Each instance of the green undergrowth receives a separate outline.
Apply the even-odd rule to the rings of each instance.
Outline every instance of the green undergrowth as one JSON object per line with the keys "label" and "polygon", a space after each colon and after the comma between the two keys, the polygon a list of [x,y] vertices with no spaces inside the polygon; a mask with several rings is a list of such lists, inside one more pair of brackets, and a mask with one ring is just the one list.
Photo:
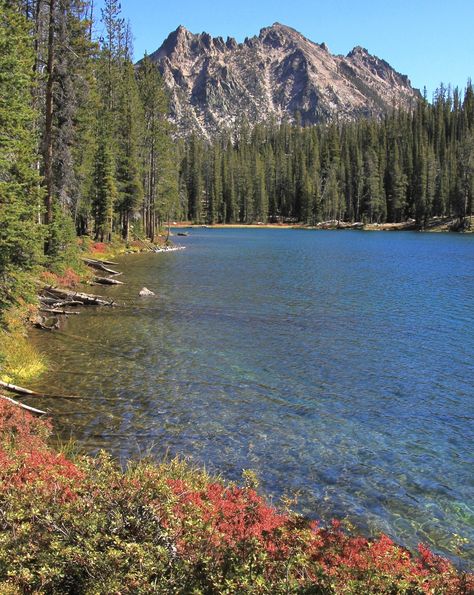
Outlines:
{"label": "green undergrowth", "polygon": [[29,324],[37,309],[34,305],[23,302],[5,312],[3,316],[3,325],[0,329],[0,380],[7,382],[19,384],[28,382],[44,371],[46,367],[45,357],[41,355],[28,339],[27,330]]}
{"label": "green undergrowth", "polygon": [[276,509],[257,493],[255,477],[247,473],[241,486],[226,483],[179,460],[168,460],[158,464],[150,460],[131,463],[124,471],[105,452],[93,457],[74,455],[70,446],[63,451],[54,450],[48,443],[51,426],[4,402],[0,402],[0,593],[121,594],[151,593],[200,594],[408,594],[468,595],[474,587],[473,577],[458,572],[450,562],[434,555],[422,545],[415,555],[397,545],[384,534],[372,540],[350,532],[335,521],[328,527],[323,527],[291,512],[288,508]]}

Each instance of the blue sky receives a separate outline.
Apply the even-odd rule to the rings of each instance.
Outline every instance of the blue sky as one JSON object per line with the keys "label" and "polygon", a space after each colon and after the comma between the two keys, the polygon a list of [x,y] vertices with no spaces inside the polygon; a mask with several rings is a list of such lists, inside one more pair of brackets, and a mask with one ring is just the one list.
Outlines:
{"label": "blue sky", "polygon": [[470,76],[474,79],[474,0],[272,0],[173,0],[169,1],[143,0],[122,0],[122,14],[131,21],[134,36],[135,58],[139,59],[146,50],[149,54],[159,47],[168,34],[181,24],[194,33],[207,32],[214,36],[235,37],[239,42],[258,33],[260,29],[277,21],[296,29],[315,42],[325,42],[332,53],[345,54],[358,44],[365,47],[372,53],[386,60],[397,70],[408,75],[413,85],[421,89],[426,85],[429,98],[441,81],[463,88]]}

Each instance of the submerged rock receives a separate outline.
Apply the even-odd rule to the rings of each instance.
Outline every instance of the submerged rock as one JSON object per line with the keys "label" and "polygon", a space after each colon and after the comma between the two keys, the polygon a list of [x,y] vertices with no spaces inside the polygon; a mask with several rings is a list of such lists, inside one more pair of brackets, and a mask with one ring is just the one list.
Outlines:
{"label": "submerged rock", "polygon": [[144,287],[140,290],[139,295],[139,296],[143,297],[150,296],[154,296],[155,294],[154,292],[145,287]]}

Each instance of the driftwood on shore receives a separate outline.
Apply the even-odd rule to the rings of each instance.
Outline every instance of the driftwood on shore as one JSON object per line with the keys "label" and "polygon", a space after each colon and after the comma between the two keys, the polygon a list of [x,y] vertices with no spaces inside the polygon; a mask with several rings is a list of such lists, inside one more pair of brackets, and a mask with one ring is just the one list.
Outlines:
{"label": "driftwood on shore", "polygon": [[80,314],[80,312],[61,309],[59,308],[48,308],[44,307],[39,309],[40,313],[41,312],[60,315],[76,315]]}
{"label": "driftwood on shore", "polygon": [[65,301],[71,301],[78,302],[82,305],[88,305],[111,306],[115,305],[114,301],[101,296],[97,296],[92,294],[57,288],[49,285],[42,290],[50,297],[55,297]]}
{"label": "driftwood on shore", "polygon": [[32,396],[39,396],[39,394],[34,391],[3,381],[0,380],[0,386],[5,389],[15,393],[18,394]]}
{"label": "driftwood on shore", "polygon": [[40,295],[39,300],[44,307],[61,308],[84,305],[79,301],[58,299],[57,297],[49,297],[44,295]]}
{"label": "driftwood on shore", "polygon": [[3,389],[16,394],[29,397],[51,398],[66,399],[82,399],[84,398],[76,395],[65,395],[41,393],[3,381],[0,381],[0,385]]}
{"label": "driftwood on shore", "polygon": [[104,260],[103,260],[88,258],[84,258],[82,259],[84,262],[88,262],[99,263],[105,265],[117,265],[120,264],[114,261]]}
{"label": "driftwood on shore", "polygon": [[4,400],[18,407],[33,413],[40,415],[45,415],[48,413],[47,412],[24,404],[17,401],[9,397],[2,394],[0,394],[0,399]]}
{"label": "driftwood on shore", "polygon": [[109,285],[122,285],[125,283],[112,277],[96,277],[98,276],[94,277],[94,281],[96,284]]}
{"label": "driftwood on shore", "polygon": [[[79,311],[70,310],[70,306],[84,306],[88,305],[101,306],[115,306],[114,301],[104,297],[73,290],[59,288],[52,286],[47,286],[42,288],[40,295],[38,296],[40,304],[39,312],[46,315],[37,315],[33,323],[34,327],[44,330],[51,331],[60,328],[60,319],[56,316],[78,315]],[[123,283],[112,278],[95,276],[95,283],[103,285],[122,285]],[[117,272],[116,275],[122,274]]]}
{"label": "driftwood on shore", "polygon": [[145,241],[139,238],[135,238],[135,241],[139,243],[144,247],[146,251],[148,251],[156,253],[169,252],[177,251],[185,249],[185,246],[165,245],[156,245],[149,241]]}
{"label": "driftwood on shore", "polygon": [[112,269],[107,266],[101,261],[90,259],[83,258],[83,260],[86,264],[95,269],[103,271],[112,275],[120,275],[119,271]]}

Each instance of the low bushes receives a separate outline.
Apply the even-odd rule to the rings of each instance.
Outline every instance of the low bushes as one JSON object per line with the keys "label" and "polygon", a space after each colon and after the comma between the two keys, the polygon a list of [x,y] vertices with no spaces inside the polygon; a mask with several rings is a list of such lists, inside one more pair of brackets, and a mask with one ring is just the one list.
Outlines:
{"label": "low bushes", "polygon": [[279,511],[265,502],[249,481],[242,487],[227,485],[177,460],[156,464],[147,460],[132,465],[124,472],[104,453],[94,458],[77,456],[73,461],[48,446],[49,423],[37,420],[5,402],[0,402],[0,593],[191,593],[314,594],[347,593],[468,594],[474,587],[473,576],[459,574],[450,563],[421,546],[416,557],[383,535],[373,541],[346,533],[336,520],[326,529],[288,511]]}

